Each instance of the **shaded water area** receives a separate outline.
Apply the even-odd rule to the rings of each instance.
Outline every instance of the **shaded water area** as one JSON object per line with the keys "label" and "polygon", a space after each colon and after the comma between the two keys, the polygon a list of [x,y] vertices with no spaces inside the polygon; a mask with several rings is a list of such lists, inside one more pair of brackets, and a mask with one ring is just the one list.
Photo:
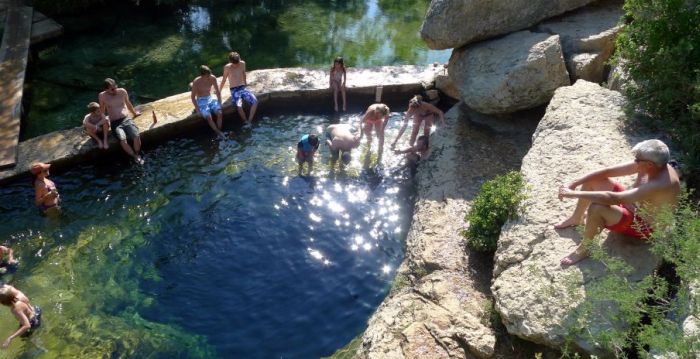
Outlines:
{"label": "shaded water area", "polygon": [[[147,151],[145,167],[138,167],[117,157],[52,175],[64,200],[64,215],[55,221],[41,216],[32,205],[33,193],[29,180],[0,188],[0,239],[13,247],[21,262],[18,272],[2,278],[21,289],[44,310],[44,325],[29,339],[16,339],[0,357],[38,358],[109,357],[139,357],[312,358],[331,354],[364,329],[367,319],[386,294],[395,271],[403,257],[403,244],[412,210],[409,176],[400,158],[387,151],[379,166],[375,155],[367,156],[364,141],[346,172],[329,172],[327,148],[322,147],[313,177],[298,177],[293,148],[301,133],[318,133],[333,120],[324,117],[299,115],[266,118],[250,131],[237,132],[236,139],[222,142],[212,140],[209,131],[195,137],[173,140]],[[0,311],[0,338],[14,330],[15,321],[5,308]],[[386,136],[389,144],[398,131],[398,114],[394,114]],[[340,118],[340,122],[356,122],[359,114]]]}
{"label": "shaded water area", "polygon": [[90,11],[90,15],[67,15],[56,19],[66,28],[66,35],[58,44],[40,51],[30,74],[27,86],[28,93],[27,116],[23,123],[22,138],[26,139],[56,130],[79,126],[88,102],[96,100],[105,77],[115,78],[120,85],[128,89],[134,105],[145,103],[171,95],[189,91],[188,84],[198,73],[199,64],[208,64],[217,76],[221,76],[228,52],[234,50],[240,52],[249,70],[282,67],[330,67],[333,57],[344,56],[347,67],[361,67],[406,64],[416,65],[448,61],[450,50],[432,51],[427,48],[418,34],[429,0],[352,0],[348,1],[322,0],[309,1],[293,0],[278,1],[192,1],[188,6],[172,9],[162,8],[154,11],[125,5]]}

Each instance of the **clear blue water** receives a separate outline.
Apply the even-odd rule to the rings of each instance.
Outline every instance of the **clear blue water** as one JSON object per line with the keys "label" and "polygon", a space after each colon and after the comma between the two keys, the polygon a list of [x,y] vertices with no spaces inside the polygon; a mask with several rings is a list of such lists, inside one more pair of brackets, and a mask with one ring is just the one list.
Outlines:
{"label": "clear blue water", "polygon": [[[27,341],[17,340],[6,354],[21,357],[122,357],[313,358],[331,354],[364,330],[368,318],[387,293],[395,271],[403,257],[403,244],[412,211],[410,181],[399,157],[388,151],[380,166],[364,167],[364,140],[346,173],[328,173],[328,150],[323,146],[313,177],[297,177],[293,148],[301,133],[320,132],[332,119],[315,116],[280,116],[264,119],[251,131],[239,132],[235,141],[217,142],[207,132],[193,138],[177,139],[147,151],[145,167],[140,168],[118,157],[53,175],[65,204],[64,215],[58,220],[43,218],[32,205],[33,194],[29,180],[0,188],[0,240],[14,247],[21,259],[20,271],[4,278],[25,292],[31,300],[44,308],[45,326]],[[8,310],[0,310],[0,337],[14,329],[14,320]],[[388,129],[388,144],[399,129],[396,113]],[[357,120],[357,113],[339,121]]]}

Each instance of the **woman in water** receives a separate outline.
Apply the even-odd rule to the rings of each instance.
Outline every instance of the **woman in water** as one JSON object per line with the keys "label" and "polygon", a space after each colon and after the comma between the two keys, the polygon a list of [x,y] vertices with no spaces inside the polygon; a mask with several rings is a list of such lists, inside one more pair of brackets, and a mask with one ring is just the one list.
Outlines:
{"label": "woman in water", "polygon": [[3,285],[0,289],[0,303],[8,307],[19,322],[20,326],[16,331],[5,339],[2,343],[2,348],[7,348],[13,339],[19,336],[26,336],[33,330],[40,326],[41,318],[41,309],[37,306],[32,306],[26,296],[20,291],[9,285]]}
{"label": "woman in water", "polygon": [[60,209],[60,198],[54,182],[48,179],[50,164],[42,163],[33,163],[30,168],[30,172],[35,176],[34,179],[33,184],[35,191],[35,205],[41,209],[44,214],[49,215],[55,215],[59,213]]}
{"label": "woman in water", "polygon": [[424,125],[423,135],[427,137],[430,135],[430,129],[437,118],[442,126],[444,123],[444,115],[441,110],[429,103],[423,101],[421,95],[415,95],[409,102],[409,106],[404,117],[404,121],[398,135],[390,147],[394,148],[396,144],[404,133],[407,126],[409,118],[413,116],[413,126],[411,135],[409,145],[413,147],[420,129],[421,122],[424,122],[423,127]]}
{"label": "woman in water", "polygon": [[378,155],[381,156],[383,152],[384,138],[384,130],[389,120],[389,114],[390,110],[387,105],[379,103],[370,105],[363,116],[362,120],[360,137],[364,133],[366,134],[368,146],[371,146],[373,129],[376,130],[379,141],[379,146]]}
{"label": "woman in water", "polygon": [[343,111],[346,111],[346,91],[345,87],[346,83],[346,71],[344,66],[344,62],[342,57],[336,57],[333,65],[330,71],[330,88],[333,89],[334,99],[334,108],[337,113],[338,109],[338,92],[340,91],[342,95],[342,107]]}

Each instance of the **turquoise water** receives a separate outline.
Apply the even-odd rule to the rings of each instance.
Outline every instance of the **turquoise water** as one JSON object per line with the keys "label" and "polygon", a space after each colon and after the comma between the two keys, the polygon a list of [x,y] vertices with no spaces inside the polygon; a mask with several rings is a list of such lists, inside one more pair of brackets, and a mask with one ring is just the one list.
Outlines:
{"label": "turquoise water", "polygon": [[23,123],[22,138],[27,139],[44,133],[80,125],[88,102],[95,101],[104,78],[112,77],[129,90],[133,104],[142,104],[174,94],[189,91],[188,84],[198,73],[199,64],[208,64],[219,77],[230,50],[239,51],[250,69],[304,66],[329,69],[334,56],[343,56],[348,67],[363,67],[404,64],[424,64],[448,61],[450,51],[430,51],[421,40],[418,32],[429,3],[425,0],[288,1],[193,1],[191,5],[171,10],[146,11],[123,7],[89,11],[90,15],[66,16],[56,19],[66,27],[66,35],[59,43],[40,52],[31,72],[26,88],[28,96],[27,117]]}
{"label": "turquoise water", "polygon": [[[403,243],[409,224],[412,205],[409,177],[400,157],[388,152],[380,165],[374,156],[367,157],[363,143],[346,172],[329,172],[327,148],[321,147],[316,172],[310,177],[297,176],[293,147],[303,132],[319,132],[333,120],[320,116],[290,115],[263,119],[252,131],[237,132],[235,141],[215,142],[208,130],[195,137],[174,140],[146,151],[146,164],[142,169],[119,156],[51,175],[64,201],[64,216],[55,221],[42,217],[32,205],[33,192],[28,180],[0,188],[0,240],[14,248],[22,263],[17,273],[2,278],[24,291],[34,303],[44,307],[44,325],[28,340],[17,339],[0,357],[53,358],[149,357],[164,358],[313,358],[331,354],[364,330],[368,318],[385,296],[403,255]],[[9,310],[0,307],[0,337],[5,337],[16,327]],[[400,114],[393,114],[388,130],[388,143],[398,132]],[[340,122],[357,121],[359,113],[340,118]]]}

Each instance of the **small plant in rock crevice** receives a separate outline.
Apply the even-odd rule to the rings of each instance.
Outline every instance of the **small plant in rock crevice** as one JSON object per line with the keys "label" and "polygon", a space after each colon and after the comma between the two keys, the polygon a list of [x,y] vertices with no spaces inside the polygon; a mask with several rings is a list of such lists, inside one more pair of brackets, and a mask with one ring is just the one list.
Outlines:
{"label": "small plant in rock crevice", "polygon": [[516,171],[512,171],[507,174],[486,182],[482,186],[465,218],[469,226],[463,233],[467,241],[467,246],[472,250],[491,253],[495,252],[502,227],[508,219],[512,219],[517,216],[521,203],[525,198],[525,182],[521,174]]}

